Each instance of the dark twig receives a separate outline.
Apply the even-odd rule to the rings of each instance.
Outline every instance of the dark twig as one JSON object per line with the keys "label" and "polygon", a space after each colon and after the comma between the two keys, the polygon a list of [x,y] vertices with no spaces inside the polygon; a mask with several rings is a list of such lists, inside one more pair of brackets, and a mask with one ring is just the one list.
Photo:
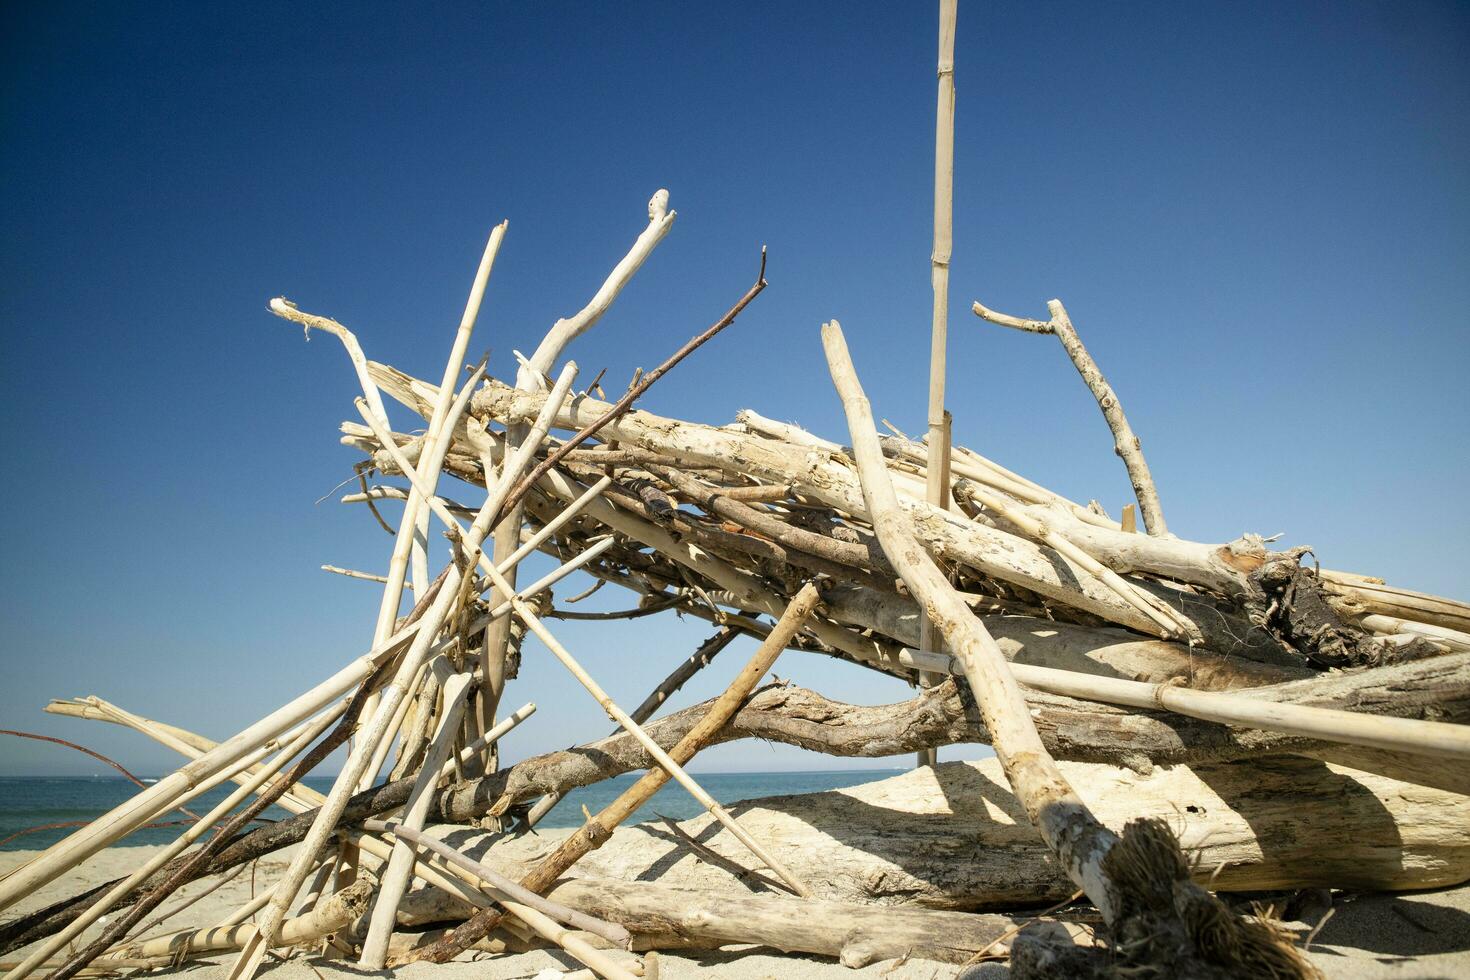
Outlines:
{"label": "dark twig", "polygon": [[[16,730],[0,729],[0,735],[8,735],[59,744],[87,754],[111,766],[133,783],[146,790],[147,784],[120,764],[113,760],[95,751],[64,739]],[[183,807],[177,807],[178,811],[187,815],[195,821],[200,819],[198,815]],[[31,828],[34,829],[49,829],[53,827],[66,825],[49,825],[45,828]],[[31,831],[21,831],[22,835]]]}

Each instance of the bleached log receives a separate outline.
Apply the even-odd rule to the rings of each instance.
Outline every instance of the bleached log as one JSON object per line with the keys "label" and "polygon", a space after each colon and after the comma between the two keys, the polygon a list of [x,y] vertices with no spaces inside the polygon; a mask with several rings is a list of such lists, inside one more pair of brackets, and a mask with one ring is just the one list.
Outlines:
{"label": "bleached log", "polygon": [[1459,632],[1470,632],[1470,605],[1453,600],[1386,585],[1383,581],[1324,569],[1321,575],[1324,590],[1338,598],[1338,608],[1349,615],[1374,614],[1417,621]]}
{"label": "bleached log", "polygon": [[[1437,791],[1308,759],[1282,756],[1196,766],[1159,767],[1146,776],[1100,764],[1061,762],[1064,775],[1104,824],[1117,830],[1136,816],[1160,816],[1174,827],[1200,881],[1227,892],[1322,887],[1392,891],[1456,885],[1470,878],[1470,797]],[[765,798],[738,803],[742,823],[759,831],[794,869],[811,880],[817,900],[956,909],[992,908],[1053,901],[1070,895],[1075,887],[1052,859],[1009,790],[997,759],[952,763],[826,793]],[[729,872],[700,858],[658,824],[621,827],[601,849],[584,858],[577,871],[593,879],[652,882],[715,894],[746,889]],[[501,867],[526,865],[549,845],[544,839],[501,838],[480,859]],[[728,858],[738,858],[739,846],[705,816],[679,824],[692,837]],[[556,889],[548,895],[573,908],[585,908]],[[475,853],[486,846],[467,837],[458,846]],[[602,908],[596,915],[639,929]]]}
{"label": "bleached log", "polygon": [[[846,901],[793,900],[786,896],[745,892],[729,887],[728,879],[715,889],[696,889],[673,883],[580,877],[561,880],[549,894],[568,906],[620,923],[632,933],[634,949],[715,949],[728,945],[753,943],[786,951],[834,957],[852,969],[906,954],[943,962],[962,962],[1025,919],[999,914],[979,914],[911,907],[883,906]],[[462,919],[470,908],[430,889],[408,895],[403,908],[403,922],[413,926]]]}

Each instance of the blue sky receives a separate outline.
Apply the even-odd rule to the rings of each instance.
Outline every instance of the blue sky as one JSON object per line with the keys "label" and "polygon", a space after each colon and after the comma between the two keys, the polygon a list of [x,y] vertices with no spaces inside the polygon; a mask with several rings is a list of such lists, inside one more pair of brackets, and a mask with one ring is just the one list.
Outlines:
{"label": "blue sky", "polygon": [[[644,406],[718,424],[746,406],[842,439],[842,418],[821,359],[818,324],[841,318],[876,411],[912,432],[922,428],[927,367],[936,17],[931,4],[734,4],[5,5],[0,15],[0,283],[0,402],[6,433],[0,725],[73,737],[146,772],[173,768],[174,757],[131,734],[40,713],[49,697],[98,693],[132,710],[223,738],[360,652],[372,634],[376,587],[318,572],[321,562],[381,570],[392,544],[363,511],[317,500],[348,474],[356,456],[336,443],[356,386],[341,349],[269,316],[265,302],[281,294],[356,329],[370,356],[437,379],[488,228],[511,220],[473,345],[503,378],[553,321],[580,308],[643,225],[646,198],[666,186],[679,216],[671,233],[604,321],[571,350],[589,378],[604,367],[615,384],[661,359],[740,296],[766,243],[771,285],[734,327],[657,385]],[[1141,433],[1173,531],[1207,541],[1253,530],[1316,546],[1322,563],[1461,598],[1470,593],[1465,570],[1470,277],[1470,10],[1464,4],[961,4],[957,45],[958,112],[949,397],[957,439],[1066,494],[1120,509],[1130,490],[1098,411],[1055,342],[985,326],[967,312],[970,300],[1031,317],[1060,295]],[[705,624],[643,620],[607,629],[567,623],[557,631],[618,699],[631,706],[709,631]],[[506,742],[510,759],[603,734],[607,720],[539,646],[507,699],[539,701],[541,713]],[[904,686],[829,661],[786,654],[775,671],[837,697],[877,704],[910,696]],[[702,769],[832,768],[842,762],[745,742],[705,753]],[[0,740],[0,775],[95,772],[92,761],[55,747]],[[685,705],[722,689],[749,649],[735,646],[676,702]],[[593,607],[625,602],[605,588]]]}

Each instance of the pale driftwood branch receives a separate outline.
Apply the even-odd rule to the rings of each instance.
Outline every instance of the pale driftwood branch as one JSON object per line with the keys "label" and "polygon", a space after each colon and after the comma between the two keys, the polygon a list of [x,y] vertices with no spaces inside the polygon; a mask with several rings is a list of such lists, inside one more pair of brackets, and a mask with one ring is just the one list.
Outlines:
{"label": "pale driftwood branch", "polygon": [[[718,653],[731,643],[740,634],[739,630],[726,626],[707,640],[660,683],[630,715],[639,725],[648,720],[663,703],[697,672],[710,664]],[[553,808],[562,800],[562,794],[554,793],[540,799],[527,814],[525,820],[527,827],[533,827]],[[613,730],[615,736],[621,728]]]}
{"label": "pale driftwood branch", "polygon": [[[273,946],[282,947],[309,945],[347,928],[366,911],[373,895],[371,884],[367,879],[361,879],[344,889],[336,892],[310,912],[283,922]],[[240,949],[258,934],[257,926],[250,924],[193,930],[175,935],[139,942],[122,948],[117,955],[123,958],[141,958],[165,956],[176,962],[208,953]]]}
{"label": "pale driftwood branch", "polygon": [[[610,717],[624,728],[648,750],[663,771],[676,780],[752,852],[786,880],[800,894],[805,887],[797,880],[782,874],[783,867],[771,857],[760,844],[739,828],[738,823],[660,746],[646,735],[641,726],[622,710],[545,627],[534,613],[523,601],[512,595],[511,603],[515,613],[588,691]],[[503,591],[510,594],[498,572],[492,570],[491,574]]]}
{"label": "pale driftwood branch", "polygon": [[[754,439],[735,433],[658,416],[644,411],[632,411],[607,424],[607,437],[681,455],[686,460],[796,486],[802,494],[847,513],[869,520],[860,485],[850,468],[838,459],[785,445],[775,440]],[[1160,627],[1083,570],[1073,568],[1063,557],[1023,538],[977,523],[960,524],[922,500],[905,497],[902,504],[913,519],[922,544],[1002,581],[1014,583],[1105,619],[1153,635],[1162,634]],[[476,396],[472,409],[481,417],[514,420],[536,412],[544,401],[536,394],[518,393],[490,379]],[[571,401],[557,419],[558,426],[575,429],[606,411],[607,404],[584,397]]]}
{"label": "pale driftwood branch", "polygon": [[[438,772],[450,756],[459,727],[471,678],[465,674],[454,674],[442,684],[444,706],[438,720],[439,729],[431,742],[399,824],[400,829],[412,832],[422,829],[438,779]],[[400,833],[388,865],[381,874],[377,898],[359,960],[359,966],[367,970],[381,970],[384,966],[399,902],[409,883],[414,857],[411,841]]]}
{"label": "pale driftwood branch", "polygon": [[1109,923],[1122,913],[1119,894],[1102,867],[1102,859],[1118,840],[1095,820],[1063,778],[1038,735],[1022,693],[999,647],[914,537],[889,480],[868,402],[858,379],[838,322],[823,324],[822,339],[832,378],[844,406],[867,510],[886,555],[953,651],[974,693],[997,754],[1018,800],[1077,885],[1084,889]]}
{"label": "pale driftwood branch", "polygon": [[1034,333],[1049,333],[1058,337],[1070,359],[1097,401],[1115,439],[1115,452],[1124,461],[1148,534],[1161,537],[1168,534],[1156,488],[1138,439],[1128,422],[1116,394],[1081,341],[1061,301],[1055,298],[1047,303],[1052,318],[1046,322],[1013,317],[990,310],[977,301],[972,306],[977,316],[999,325]]}

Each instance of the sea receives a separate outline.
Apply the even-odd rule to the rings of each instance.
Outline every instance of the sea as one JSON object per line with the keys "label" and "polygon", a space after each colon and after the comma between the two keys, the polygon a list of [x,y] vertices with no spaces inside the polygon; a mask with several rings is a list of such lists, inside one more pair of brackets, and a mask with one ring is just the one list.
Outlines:
{"label": "sea", "polygon": [[[0,851],[43,849],[138,793],[138,786],[120,777],[0,777]],[[862,770],[746,773],[694,773],[695,780],[721,804],[762,797],[827,791],[898,775],[902,769],[866,769]],[[642,773],[631,773],[571,791],[537,826],[544,828],[579,827],[585,820],[583,808],[594,814],[635,781]],[[671,782],[633,815],[631,823],[653,822],[664,816],[679,820],[698,815],[703,809],[684,789]],[[184,823],[141,829],[120,841],[119,845],[154,845],[168,843],[182,833]],[[234,783],[208,791],[186,805],[201,816],[227,796]],[[331,788],[333,777],[307,777],[306,784],[324,793]],[[280,820],[290,815],[274,806],[260,815],[263,820]],[[158,823],[190,819],[177,811],[158,817]]]}

